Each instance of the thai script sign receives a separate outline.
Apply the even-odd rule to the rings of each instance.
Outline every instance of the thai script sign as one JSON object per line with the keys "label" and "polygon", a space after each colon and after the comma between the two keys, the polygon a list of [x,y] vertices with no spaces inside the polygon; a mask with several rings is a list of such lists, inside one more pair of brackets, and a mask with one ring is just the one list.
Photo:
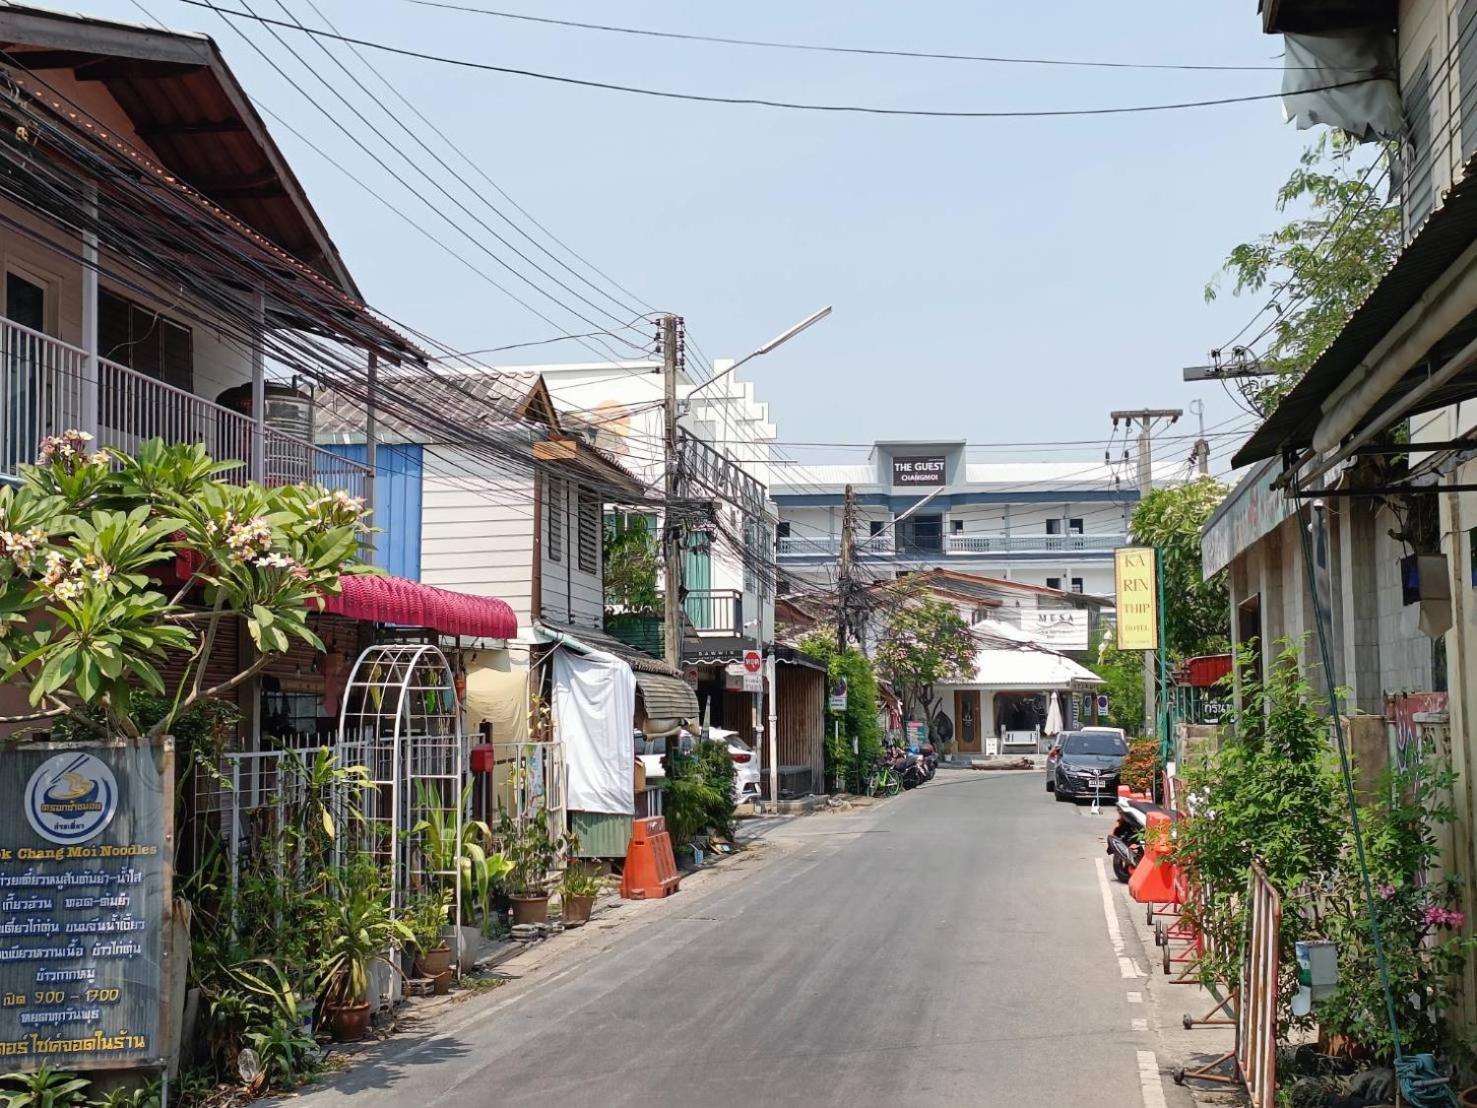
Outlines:
{"label": "thai script sign", "polygon": [[7,749],[0,764],[0,1054],[7,1069],[27,1071],[46,1065],[61,1070],[112,1069],[162,1065],[166,1054],[166,933],[170,920],[172,832],[172,747],[130,743],[107,744],[36,744]]}
{"label": "thai script sign", "polygon": [[945,485],[945,475],[946,465],[944,456],[916,456],[912,457],[896,457],[892,459],[893,486],[913,486],[936,487]]}
{"label": "thai script sign", "polygon": [[1156,551],[1150,547],[1122,547],[1114,551],[1117,622],[1116,646],[1123,650],[1156,650],[1158,646],[1158,601],[1156,577]]}

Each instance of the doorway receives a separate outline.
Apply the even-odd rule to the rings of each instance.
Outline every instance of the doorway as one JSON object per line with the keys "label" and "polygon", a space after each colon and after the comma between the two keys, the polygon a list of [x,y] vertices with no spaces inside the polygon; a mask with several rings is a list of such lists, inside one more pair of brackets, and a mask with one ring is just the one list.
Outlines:
{"label": "doorway", "polygon": [[[44,409],[47,400],[44,373],[47,350],[42,340],[24,331],[6,327],[3,362],[0,366],[0,408],[4,414],[0,427],[3,431],[3,445],[0,449],[0,473],[15,473],[19,464],[34,460],[43,427]],[[10,270],[5,275],[5,314],[10,322],[39,333],[45,330],[47,301],[45,286]]]}
{"label": "doorway", "polygon": [[981,753],[980,690],[954,690],[954,713],[957,748],[960,753]]}

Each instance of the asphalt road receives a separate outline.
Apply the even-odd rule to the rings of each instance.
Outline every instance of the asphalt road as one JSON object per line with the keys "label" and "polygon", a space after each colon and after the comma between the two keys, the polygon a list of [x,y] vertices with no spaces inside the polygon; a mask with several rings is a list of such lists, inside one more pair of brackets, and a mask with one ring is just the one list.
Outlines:
{"label": "asphalt road", "polygon": [[[1089,818],[1045,795],[1042,776],[958,772],[870,810],[795,819],[772,831],[766,859],[739,879],[681,893],[649,916],[628,920],[563,963],[556,957],[514,985],[455,1008],[436,1033],[395,1039],[301,1103],[307,1108],[365,1104],[447,1108],[517,1105],[755,1106],[760,1105],[1060,1105],[1078,1103],[1157,1108],[1184,1095],[1167,1082],[1146,1094],[1140,1069],[1154,1070],[1152,1032],[1130,1028],[1145,1006],[1128,1003],[1131,981],[1110,938],[1096,866],[1109,817]],[[1145,964],[1116,886],[1112,893],[1131,961]]]}

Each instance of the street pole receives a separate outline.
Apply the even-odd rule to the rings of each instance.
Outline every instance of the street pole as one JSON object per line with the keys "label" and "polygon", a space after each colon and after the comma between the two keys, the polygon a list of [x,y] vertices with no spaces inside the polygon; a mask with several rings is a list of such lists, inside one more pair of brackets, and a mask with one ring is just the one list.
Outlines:
{"label": "street pole", "polygon": [[1156,546],[1155,551],[1155,570],[1157,594],[1157,609],[1158,627],[1157,631],[1159,679],[1160,687],[1165,693],[1162,715],[1161,738],[1161,765],[1168,765],[1170,748],[1166,628],[1165,595],[1162,549]]}
{"label": "street pole", "polygon": [[663,444],[665,497],[663,527],[664,617],[664,657],[670,668],[681,669],[681,581],[682,533],[680,524],[673,519],[673,506],[680,494],[678,451],[677,373],[678,365],[677,317],[668,314],[661,317],[664,399],[664,431]]}
{"label": "street pole", "polygon": [[1209,475],[1208,469],[1210,450],[1209,443],[1205,436],[1204,409],[1204,402],[1198,399],[1190,402],[1190,410],[1197,416],[1199,429],[1198,436],[1194,446],[1194,455],[1197,463],[1200,476],[1204,477]]}
{"label": "street pole", "polygon": [[769,690],[769,712],[766,748],[769,769],[768,773],[773,810],[778,811],[779,773],[777,749],[777,694],[776,680],[777,676],[776,659],[772,650],[766,662],[766,667]]}
{"label": "street pole", "polygon": [[[1153,489],[1152,450],[1152,429],[1156,420],[1166,419],[1172,424],[1184,414],[1181,409],[1140,409],[1125,411],[1114,411],[1110,413],[1116,430],[1120,420],[1130,426],[1136,422],[1139,426],[1137,469],[1139,498],[1141,502]],[[1156,735],[1162,732],[1157,691],[1163,674],[1156,674],[1155,658],[1151,652],[1144,653],[1145,724],[1154,726]],[[1159,637],[1160,669],[1163,670],[1163,653],[1165,646],[1163,635],[1163,595],[1158,552],[1156,548],[1156,577],[1160,578],[1159,609],[1160,631]]]}
{"label": "street pole", "polygon": [[845,489],[840,542],[840,557],[837,588],[838,592],[837,640],[839,652],[845,652],[849,627],[849,609],[851,589],[851,576],[853,553],[855,495],[853,485],[847,484]]}

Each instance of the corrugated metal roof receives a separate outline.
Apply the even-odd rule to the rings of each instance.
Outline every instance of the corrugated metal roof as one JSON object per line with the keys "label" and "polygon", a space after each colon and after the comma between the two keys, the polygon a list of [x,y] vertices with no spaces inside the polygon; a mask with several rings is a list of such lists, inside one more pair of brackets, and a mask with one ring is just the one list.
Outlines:
{"label": "corrugated metal roof", "polygon": [[[1477,158],[1467,163],[1462,180],[1453,187],[1444,205],[1435,211],[1322,355],[1233,458],[1233,466],[1240,468],[1289,450],[1309,446],[1322,414],[1322,403],[1417,303],[1430,287],[1477,239]],[[1474,392],[1469,379],[1455,388],[1441,390],[1413,409],[1412,413],[1439,408],[1464,395],[1470,397]],[[1390,391],[1376,410],[1381,410],[1425,375],[1422,363],[1410,369],[1402,386]]]}

